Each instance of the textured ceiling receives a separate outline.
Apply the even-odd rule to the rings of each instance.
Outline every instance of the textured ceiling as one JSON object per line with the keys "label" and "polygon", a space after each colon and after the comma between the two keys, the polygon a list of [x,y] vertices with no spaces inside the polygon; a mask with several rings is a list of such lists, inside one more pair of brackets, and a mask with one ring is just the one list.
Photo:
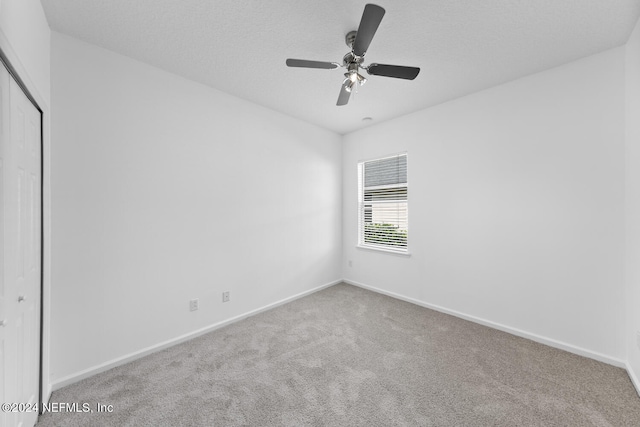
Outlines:
{"label": "textured ceiling", "polygon": [[366,55],[365,64],[373,62],[421,67],[420,75],[413,82],[373,75],[345,107],[335,106],[344,70],[288,68],[284,65],[287,57],[340,63],[349,50],[343,39],[347,32],[357,29],[366,1],[341,0],[41,0],[51,29],[145,62],[231,94],[342,134],[386,120],[624,44],[640,14],[640,0],[374,0],[387,11]]}

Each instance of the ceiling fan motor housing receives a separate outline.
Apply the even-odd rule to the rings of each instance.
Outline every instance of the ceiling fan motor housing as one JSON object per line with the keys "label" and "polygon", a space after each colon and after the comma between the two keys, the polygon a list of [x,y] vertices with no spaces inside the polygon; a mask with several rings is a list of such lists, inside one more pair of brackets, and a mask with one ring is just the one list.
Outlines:
{"label": "ceiling fan motor housing", "polygon": [[365,57],[361,56],[357,56],[352,53],[354,52],[348,52],[343,58],[343,65],[348,71],[352,71],[353,70],[357,71],[359,66],[363,63]]}
{"label": "ceiling fan motor housing", "polygon": [[346,54],[343,58],[343,62],[344,66],[350,70],[355,69],[357,72],[357,65],[355,68],[351,67],[353,63],[354,64],[359,65],[363,63],[364,59],[364,52],[361,56],[357,56],[353,51],[353,45],[357,35],[357,31],[356,30],[348,32],[345,38],[347,46],[352,49],[352,51]]}
{"label": "ceiling fan motor housing", "polygon": [[344,56],[343,61],[344,67],[349,71],[353,70],[357,71],[359,65],[363,62],[364,58],[355,56],[351,51]]}

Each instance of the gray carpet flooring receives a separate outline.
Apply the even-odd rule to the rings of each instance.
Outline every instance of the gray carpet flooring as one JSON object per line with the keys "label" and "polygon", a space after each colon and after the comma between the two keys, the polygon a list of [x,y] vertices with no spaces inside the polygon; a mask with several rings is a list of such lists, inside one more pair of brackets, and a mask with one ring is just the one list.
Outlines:
{"label": "gray carpet flooring", "polygon": [[114,405],[112,413],[49,413],[40,417],[39,426],[404,426],[640,426],[640,399],[624,370],[418,306],[342,283],[186,342],[84,380],[54,392],[51,401]]}

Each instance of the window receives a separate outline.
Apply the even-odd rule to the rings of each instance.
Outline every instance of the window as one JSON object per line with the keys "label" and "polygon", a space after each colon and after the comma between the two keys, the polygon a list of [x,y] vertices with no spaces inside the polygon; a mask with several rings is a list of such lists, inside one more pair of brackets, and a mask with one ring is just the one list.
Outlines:
{"label": "window", "polygon": [[408,221],[407,153],[358,163],[358,183],[359,217],[358,246],[362,247],[403,253],[407,253]]}

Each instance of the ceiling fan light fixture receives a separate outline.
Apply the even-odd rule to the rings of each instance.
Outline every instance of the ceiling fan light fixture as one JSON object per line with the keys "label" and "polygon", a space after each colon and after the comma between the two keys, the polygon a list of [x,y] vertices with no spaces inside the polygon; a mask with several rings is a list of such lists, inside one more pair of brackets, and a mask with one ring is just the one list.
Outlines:
{"label": "ceiling fan light fixture", "polygon": [[357,83],[361,86],[365,83],[366,83],[367,79],[356,71],[354,70],[353,70],[348,73],[345,73],[346,80],[344,82],[348,81],[350,82],[350,86],[352,86]]}
{"label": "ceiling fan light fixture", "polygon": [[343,85],[346,91],[350,93],[355,85],[356,85],[356,82],[350,79],[352,78],[348,77],[344,80]]}

